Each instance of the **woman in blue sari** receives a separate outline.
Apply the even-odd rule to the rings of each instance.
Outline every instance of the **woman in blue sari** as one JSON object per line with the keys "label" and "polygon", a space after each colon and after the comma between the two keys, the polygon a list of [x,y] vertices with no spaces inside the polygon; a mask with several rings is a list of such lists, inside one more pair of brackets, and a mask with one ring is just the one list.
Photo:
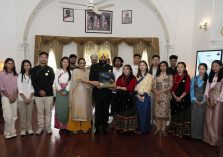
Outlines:
{"label": "woman in blue sari", "polygon": [[152,75],[148,73],[148,66],[146,62],[144,61],[140,61],[139,66],[137,77],[137,84],[135,89],[136,93],[136,105],[138,117],[138,132],[141,134],[145,134],[150,132],[151,111],[151,100],[150,95],[152,88],[152,84],[153,80]]}
{"label": "woman in blue sari", "polygon": [[205,89],[208,77],[207,70],[207,64],[203,63],[200,63],[198,67],[199,75],[193,77],[191,81],[190,88],[191,104],[192,102],[191,109],[192,107],[191,118],[191,137],[195,139],[203,139],[204,126],[205,112],[207,104],[206,102],[205,95]]}

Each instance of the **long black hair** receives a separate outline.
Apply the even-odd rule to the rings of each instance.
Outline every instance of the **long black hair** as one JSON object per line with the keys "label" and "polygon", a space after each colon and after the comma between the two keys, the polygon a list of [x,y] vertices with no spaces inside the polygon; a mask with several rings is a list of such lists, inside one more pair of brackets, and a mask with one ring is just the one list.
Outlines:
{"label": "long black hair", "polygon": [[65,61],[65,58],[68,62],[69,63],[67,69],[66,69],[69,75],[69,77],[68,81],[72,80],[71,79],[71,75],[70,66],[69,58],[65,56],[66,57],[63,57],[60,61],[60,68],[63,69],[62,63],[64,59]]}
{"label": "long black hair", "polygon": [[185,69],[184,72],[185,75],[188,75],[188,71],[186,69],[186,63],[184,62],[178,62],[177,66],[180,64],[184,66]]}
{"label": "long black hair", "polygon": [[14,60],[11,58],[7,58],[4,63],[4,65],[3,70],[7,73],[5,74],[9,73],[8,68],[7,70],[6,64],[11,61],[12,63],[13,61],[14,67],[13,65],[12,71],[14,76],[17,76],[17,74]]}
{"label": "long black hair", "polygon": [[161,64],[165,64],[166,68],[166,74],[169,76],[171,74],[169,70],[169,66],[167,62],[165,61],[164,61],[160,62],[160,63],[157,70],[156,77],[160,76],[161,70],[160,68]]}
{"label": "long black hair", "polygon": [[143,63],[146,65],[146,71],[145,76],[148,72],[149,74],[148,63],[147,65],[146,61],[143,60],[139,62],[138,70],[137,77],[137,78],[142,77],[142,75],[140,69],[140,64]]}
{"label": "long black hair", "polygon": [[131,65],[127,64],[128,65],[124,65],[123,69],[123,71],[125,67],[127,67],[129,69],[130,73],[130,75],[126,78],[125,74],[124,76],[124,71],[122,74],[119,78],[126,79],[126,82],[125,80],[126,83],[125,84],[126,86],[129,85],[129,84],[133,78],[135,78],[134,74],[133,76],[133,71]]}
{"label": "long black hair", "polygon": [[21,72],[20,70],[21,76],[21,80],[23,83],[23,78],[26,78],[24,77],[25,71],[24,64],[27,63],[30,65],[30,69],[28,73],[29,77],[30,80],[30,71],[32,67],[32,65],[30,61],[28,60],[23,60],[21,66]]}
{"label": "long black hair", "polygon": [[[215,60],[213,61],[211,66],[215,63],[221,66],[221,68],[219,72],[218,73],[218,77],[217,82],[220,82],[221,81],[223,77],[223,73],[222,62],[219,60]],[[215,73],[211,67],[211,70],[209,76],[209,83],[212,83],[213,81],[213,80]]]}
{"label": "long black hair", "polygon": [[208,77],[208,74],[207,73],[208,67],[206,63],[200,63],[198,67],[198,69],[201,65],[202,66],[206,69],[206,72],[203,77],[204,86],[203,86],[205,90]]}

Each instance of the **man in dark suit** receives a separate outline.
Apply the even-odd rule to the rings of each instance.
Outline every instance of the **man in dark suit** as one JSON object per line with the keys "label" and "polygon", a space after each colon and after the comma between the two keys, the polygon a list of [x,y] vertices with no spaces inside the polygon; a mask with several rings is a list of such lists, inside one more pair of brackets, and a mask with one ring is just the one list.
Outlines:
{"label": "man in dark suit", "polygon": [[90,71],[89,80],[92,81],[98,81],[98,85],[93,88],[93,95],[95,102],[95,133],[106,133],[108,123],[109,113],[109,107],[111,92],[111,90],[107,88],[100,88],[99,77],[100,74],[105,73],[111,72],[112,74],[112,66],[108,64],[107,65],[108,53],[104,52],[100,52],[98,56],[99,60],[99,63],[95,64],[92,65]]}

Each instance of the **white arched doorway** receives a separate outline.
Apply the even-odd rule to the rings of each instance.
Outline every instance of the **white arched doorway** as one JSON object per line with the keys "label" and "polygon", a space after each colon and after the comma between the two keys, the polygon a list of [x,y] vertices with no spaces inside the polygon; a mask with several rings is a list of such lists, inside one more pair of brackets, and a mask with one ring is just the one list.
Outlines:
{"label": "white arched doorway", "polygon": [[[27,53],[29,52],[29,46],[27,43],[27,39],[29,35],[30,28],[34,20],[40,11],[50,3],[56,0],[34,0],[31,4],[23,19],[23,21],[19,29],[19,36],[18,34],[19,41],[21,45],[24,49],[23,48],[24,54],[24,56],[27,57]],[[165,37],[166,43],[166,49],[168,53],[174,51],[174,36],[170,20],[169,19],[169,18],[165,12],[159,5],[156,0],[138,0],[146,6],[148,7],[148,9],[152,10],[160,22],[161,26],[162,26]],[[169,54],[165,55],[168,56],[168,55]]]}

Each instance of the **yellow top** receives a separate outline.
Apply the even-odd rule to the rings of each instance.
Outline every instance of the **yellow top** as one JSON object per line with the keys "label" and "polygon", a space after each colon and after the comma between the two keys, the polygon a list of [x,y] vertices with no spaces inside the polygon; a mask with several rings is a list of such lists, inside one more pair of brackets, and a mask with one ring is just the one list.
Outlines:
{"label": "yellow top", "polygon": [[[145,93],[150,94],[152,89],[153,79],[152,75],[148,73],[147,73],[143,80],[138,84],[137,85],[135,89],[138,93],[139,95],[143,95]],[[136,79],[138,80],[137,81],[141,79],[141,77]]]}

